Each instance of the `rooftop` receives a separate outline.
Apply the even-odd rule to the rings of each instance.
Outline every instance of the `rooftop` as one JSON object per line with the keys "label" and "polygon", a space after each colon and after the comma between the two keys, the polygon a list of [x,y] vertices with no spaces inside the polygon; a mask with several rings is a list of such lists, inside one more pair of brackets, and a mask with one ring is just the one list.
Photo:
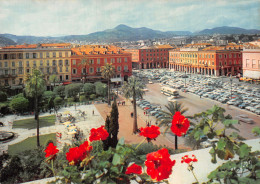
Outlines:
{"label": "rooftop", "polygon": [[13,45],[4,47],[1,49],[29,49],[44,48],[67,48],[71,46],[71,44],[69,43],[50,43],[46,44],[31,44],[17,45]]}
{"label": "rooftop", "polygon": [[74,54],[77,55],[92,55],[109,54],[121,54],[128,53],[121,48],[113,45],[84,45],[76,48],[73,48],[71,49]]}

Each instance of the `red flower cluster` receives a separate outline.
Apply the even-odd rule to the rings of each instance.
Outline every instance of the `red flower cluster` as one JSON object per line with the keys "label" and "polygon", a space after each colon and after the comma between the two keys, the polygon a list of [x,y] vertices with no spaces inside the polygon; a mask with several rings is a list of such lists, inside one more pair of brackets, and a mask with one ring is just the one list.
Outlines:
{"label": "red flower cluster", "polygon": [[193,158],[189,158],[188,154],[187,156],[186,154],[183,158],[182,156],[182,160],[181,163],[193,164],[190,162],[197,162],[198,161],[195,156],[196,155],[192,155]]}
{"label": "red flower cluster", "polygon": [[133,164],[127,168],[126,172],[124,173],[127,174],[142,174],[142,167],[134,163],[135,164]]}
{"label": "red flower cluster", "polygon": [[158,152],[153,152],[146,155],[147,159],[145,162],[145,164],[147,168],[147,174],[151,176],[151,178],[156,180],[159,181],[169,178],[169,176],[172,172],[172,168],[175,164],[175,160],[171,160],[170,158],[170,154],[169,154],[167,149],[163,148],[163,149],[156,151]]}
{"label": "red flower cluster", "polygon": [[174,115],[172,120],[172,124],[171,129],[174,134],[180,137],[181,136],[185,134],[186,134],[187,131],[190,125],[190,123],[188,119],[181,115],[181,114],[178,110]]}
{"label": "red flower cluster", "polygon": [[154,125],[151,125],[153,126],[143,128],[142,126],[140,129],[140,135],[150,139],[154,139],[158,137],[160,134],[159,127]]}
{"label": "red flower cluster", "polygon": [[104,126],[102,126],[98,128],[92,128],[90,132],[89,142],[90,140],[90,142],[98,140],[106,140],[109,135],[106,129],[104,129]]}
{"label": "red flower cluster", "polygon": [[71,148],[70,147],[69,152],[66,153],[66,159],[69,161],[70,165],[75,165],[80,161],[84,160],[89,153],[92,149],[92,146],[89,146],[89,142],[87,141],[86,141],[78,147]]}
{"label": "red flower cluster", "polygon": [[45,156],[46,158],[50,157],[50,159],[53,159],[55,156],[59,151],[56,147],[58,146],[54,146],[54,144],[53,143],[49,143],[45,150],[46,155]]}

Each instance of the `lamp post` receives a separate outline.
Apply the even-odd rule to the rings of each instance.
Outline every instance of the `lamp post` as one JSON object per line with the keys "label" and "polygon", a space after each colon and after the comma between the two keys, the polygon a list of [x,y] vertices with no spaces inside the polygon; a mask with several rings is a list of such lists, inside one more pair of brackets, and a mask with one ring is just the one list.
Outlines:
{"label": "lamp post", "polygon": [[232,82],[233,80],[230,76],[231,88],[231,100],[232,98]]}
{"label": "lamp post", "polygon": [[185,79],[184,77],[185,81],[185,88],[186,86],[186,69],[185,72],[185,77],[184,75]]}

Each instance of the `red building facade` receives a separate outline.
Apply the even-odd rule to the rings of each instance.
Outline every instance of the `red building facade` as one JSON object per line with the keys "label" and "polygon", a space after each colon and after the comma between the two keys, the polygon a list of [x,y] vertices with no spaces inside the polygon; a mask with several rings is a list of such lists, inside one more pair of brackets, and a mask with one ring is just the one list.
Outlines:
{"label": "red building facade", "polygon": [[233,45],[229,47],[226,46],[224,47],[209,46],[204,48],[182,48],[169,51],[169,68],[173,70],[186,72],[191,73],[195,73],[207,75],[213,75],[218,76],[225,75],[236,75],[242,72],[242,58],[240,46],[237,47]]}
{"label": "red building facade", "polygon": [[101,72],[101,67],[107,63],[111,63],[115,68],[116,73],[115,78],[121,78],[126,81],[132,74],[132,61],[131,54],[125,51],[118,47],[110,45],[85,45],[76,48],[72,48],[71,61],[71,75],[72,81],[94,82],[98,80],[102,79]]}
{"label": "red building facade", "polygon": [[149,47],[134,48],[130,48],[126,49],[126,51],[132,53],[133,68],[140,69],[145,69],[164,68],[168,68],[169,64],[168,65],[169,57],[169,50],[172,49],[173,49],[173,47],[169,45],[158,45]]}

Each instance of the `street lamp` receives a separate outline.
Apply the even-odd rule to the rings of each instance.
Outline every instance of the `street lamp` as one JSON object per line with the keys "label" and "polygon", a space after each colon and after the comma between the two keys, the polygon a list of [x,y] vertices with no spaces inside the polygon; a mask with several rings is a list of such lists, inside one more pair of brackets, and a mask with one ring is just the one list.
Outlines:
{"label": "street lamp", "polygon": [[232,98],[232,83],[233,79],[234,78],[230,77],[231,87],[231,100]]}

